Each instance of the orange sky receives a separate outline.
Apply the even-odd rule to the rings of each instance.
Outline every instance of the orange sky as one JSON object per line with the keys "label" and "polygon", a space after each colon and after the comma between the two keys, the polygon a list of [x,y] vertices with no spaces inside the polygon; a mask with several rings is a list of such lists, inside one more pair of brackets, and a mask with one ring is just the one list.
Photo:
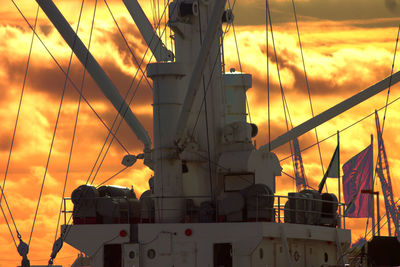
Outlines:
{"label": "orange sky", "polygon": [[[320,0],[297,1],[299,24],[315,115],[390,74],[397,31],[399,11],[395,1],[351,1],[335,0],[324,6]],[[64,81],[64,77],[37,39],[35,39],[20,117],[5,189],[5,193],[23,240],[28,241],[49,150]],[[32,33],[10,0],[0,6],[0,85],[2,89],[0,93],[0,182],[4,177]],[[68,85],[47,176],[29,255],[32,264],[45,264],[51,252],[71,141],[78,96],[72,87]],[[258,125],[257,145],[263,145],[267,140],[266,47],[263,11],[265,1],[256,0],[248,1],[238,0],[236,15],[236,31],[243,71],[253,74],[253,87],[248,93],[252,121]],[[293,17],[288,0],[270,0],[274,30],[280,71],[293,123],[297,125],[311,117]],[[103,2],[99,1],[91,50],[124,96],[137,69]],[[66,193],[68,197],[73,189],[86,181],[107,134],[106,130],[84,102],[81,109]],[[400,103],[395,102],[388,108],[384,134],[392,175],[395,200],[400,197],[400,183],[395,175],[400,172],[400,158],[396,152],[399,148],[398,142]],[[383,106],[386,100],[386,91],[317,128],[319,138],[324,139]],[[370,134],[375,134],[374,116],[341,133],[341,164],[370,144]],[[38,33],[64,69],[68,66],[70,50],[50,24],[45,15],[39,12]],[[144,42],[121,1],[113,0],[110,5],[132,49],[139,60],[146,49]],[[271,136],[276,137],[286,131],[274,60],[271,56]],[[152,132],[151,89],[142,81],[131,108],[148,131]],[[113,180],[112,184],[133,186],[138,194],[147,189],[147,180],[152,174],[140,162]],[[84,94],[107,124],[111,125],[115,112],[87,75]],[[0,215],[0,266],[16,266],[20,261],[4,219]],[[127,153],[114,141],[94,184],[98,184],[122,169],[121,159]],[[315,146],[303,152],[306,173],[312,186],[317,187],[322,174],[317,148]],[[138,154],[143,146],[123,123],[117,137],[130,153]],[[56,3],[75,29],[81,2],[76,0],[62,1]],[[239,68],[234,38],[231,30],[224,42],[227,68]],[[87,45],[94,0],[86,1],[79,34]],[[325,170],[336,146],[336,136],[320,144]],[[33,25],[37,5],[32,1],[20,0],[15,2]],[[56,259],[55,264],[71,264],[77,253],[66,244]],[[353,241],[365,232],[365,218],[346,222],[353,230]],[[278,194],[293,191],[295,186],[290,178],[284,175],[278,178]],[[79,85],[82,77],[82,66],[74,57],[71,69],[71,78]],[[316,143],[314,131],[299,138],[301,149]],[[293,174],[292,161],[285,160],[281,162],[285,172]],[[284,159],[290,154],[287,146],[276,151],[279,158]],[[328,182],[328,191],[337,192],[337,179]],[[150,1],[142,1],[148,16],[152,14]],[[394,86],[389,100],[399,97],[398,86]],[[384,210],[383,197],[380,211]]]}

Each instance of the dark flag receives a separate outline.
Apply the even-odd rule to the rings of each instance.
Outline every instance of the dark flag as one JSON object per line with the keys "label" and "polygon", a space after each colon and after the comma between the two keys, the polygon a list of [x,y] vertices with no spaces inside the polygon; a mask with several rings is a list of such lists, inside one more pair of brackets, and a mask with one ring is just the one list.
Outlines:
{"label": "dark flag", "polygon": [[360,193],[362,189],[370,190],[372,187],[372,144],[352,158],[343,165],[343,191],[345,203],[348,205],[353,201],[351,206],[348,207],[347,213],[347,217],[358,218],[372,217],[372,211],[373,203],[369,195]]}
{"label": "dark flag", "polygon": [[339,162],[339,143],[337,146],[330,162],[327,170],[322,180],[319,185],[319,190],[317,190],[321,193],[324,186],[328,177],[337,178],[339,178],[339,170],[338,172],[339,167],[338,167],[340,163]]}

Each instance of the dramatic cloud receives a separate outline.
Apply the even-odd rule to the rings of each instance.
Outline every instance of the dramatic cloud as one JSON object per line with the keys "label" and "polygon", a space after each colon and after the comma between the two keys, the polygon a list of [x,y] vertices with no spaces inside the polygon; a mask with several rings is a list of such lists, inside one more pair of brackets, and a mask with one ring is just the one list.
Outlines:
{"label": "dramatic cloud", "polygon": [[[299,20],[306,20],[310,21],[325,20],[341,21],[348,20],[362,20],[366,21],[375,19],[392,18],[400,13],[399,4],[398,0],[373,1],[357,0],[350,1],[344,0],[331,1],[317,0],[302,1],[296,0],[295,3],[297,16]],[[265,1],[259,0],[249,2],[247,1],[237,1],[237,7],[241,12],[236,15],[237,24],[242,25],[261,25],[265,23]],[[292,1],[284,0],[268,1],[272,16],[272,20],[276,23],[285,23],[294,21]],[[375,24],[366,23],[365,27],[374,27]],[[386,22],[385,26],[389,26]]]}
{"label": "dramatic cloud", "polygon": [[[351,1],[297,0],[296,5],[314,116],[389,75],[391,71],[398,21],[398,1],[385,1],[361,0]],[[36,37],[33,48],[5,191],[18,227],[25,241],[29,238],[34,215],[52,139],[65,77]],[[147,48],[131,17],[120,1],[107,1],[129,45],[129,50],[103,1],[99,1],[90,50],[123,96],[131,89],[128,99],[135,95],[130,107],[150,135],[153,136],[151,80],[142,79],[146,64],[151,62],[151,53],[147,52],[140,72],[138,66]],[[276,59],[271,34],[268,38],[270,91],[270,137],[273,139],[312,117],[300,51],[290,0],[270,1],[276,49]],[[235,9],[235,27],[239,53],[239,58],[232,27],[225,37],[224,46],[226,69],[234,68],[253,75],[253,86],[247,93],[250,110],[249,120],[258,125],[257,147],[268,143],[268,110],[266,37],[265,28],[265,0],[244,1],[238,0]],[[9,3],[0,7],[0,89],[0,176],[4,177],[32,35],[31,31],[13,5]],[[82,100],[66,190],[66,197],[79,185],[95,177],[94,184],[98,185],[122,169],[121,161],[126,152],[118,141],[132,154],[142,153],[143,147],[124,121],[96,176],[99,163],[94,165],[108,134],[107,130],[86,103]],[[62,190],[66,174],[79,96],[71,83],[67,83],[66,90],[45,184],[30,252],[31,264],[41,264],[47,262],[54,239]],[[374,116],[369,117],[354,126],[350,125],[385,105],[387,95],[385,91],[317,128],[323,166],[325,171],[336,146],[336,131],[346,129],[340,133],[341,157],[342,164],[371,143],[371,134],[376,135]],[[64,70],[68,68],[71,51],[43,13],[39,12],[37,32]],[[317,187],[323,175],[315,132],[311,131],[299,138],[306,173],[310,186]],[[392,174],[400,172],[400,158],[395,154],[399,143],[400,107],[396,101],[387,111],[384,134]],[[117,113],[90,76],[86,74],[83,94],[109,128],[112,124]],[[147,189],[152,172],[139,161],[135,166],[119,174],[110,183],[134,188],[138,196]],[[1,215],[0,224],[0,251],[8,257],[0,257],[0,266],[18,265],[19,258],[4,220]],[[86,1],[78,36],[88,45],[94,5],[93,1]],[[80,1],[54,1],[74,28],[76,28]],[[294,177],[290,146],[286,144],[275,150],[286,173]],[[82,81],[83,65],[74,57],[68,75],[80,91]],[[277,180],[278,193],[282,195],[295,189],[295,181],[285,174]],[[37,6],[26,0],[19,0],[17,4],[33,26]],[[65,245],[56,260],[57,264],[71,264],[77,251]],[[348,220],[345,224],[352,229],[353,241],[365,231],[365,220]],[[277,62],[283,89],[290,113],[285,118],[277,69]],[[148,15],[153,16],[152,1],[140,1]],[[398,86],[392,86],[389,102],[399,97]],[[328,183],[329,192],[337,192],[337,180],[331,179]],[[392,179],[396,201],[400,192],[400,183]],[[379,112],[382,124],[384,110]],[[395,72],[400,66],[396,60]],[[377,145],[374,137],[375,155]]]}

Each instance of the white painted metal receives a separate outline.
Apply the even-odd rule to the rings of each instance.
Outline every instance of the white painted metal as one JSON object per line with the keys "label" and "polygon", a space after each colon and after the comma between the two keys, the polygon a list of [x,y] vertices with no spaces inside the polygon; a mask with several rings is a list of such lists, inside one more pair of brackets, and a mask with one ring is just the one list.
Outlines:
{"label": "white painted metal", "polygon": [[151,24],[137,0],[122,0],[128,10],[130,14],[142,35],[145,41],[152,52],[157,61],[157,62],[166,61],[173,61],[174,57],[173,53],[167,49],[162,41],[153,28]]}
{"label": "white painted metal", "polygon": [[178,122],[176,133],[176,140],[180,141],[184,138],[189,116],[193,106],[197,92],[200,86],[204,71],[205,66],[210,54],[212,44],[213,44],[218,36],[216,35],[218,30],[221,26],[221,20],[224,9],[227,0],[218,0],[220,1],[215,1],[213,11],[209,20],[206,34],[203,41],[201,49],[198,55],[196,63],[193,69],[188,88],[186,94],[181,113]]}
{"label": "white painted metal", "polygon": [[137,119],[110,79],[97,62],[70,26],[64,17],[51,0],[36,0],[39,5],[62,36],[65,41],[71,48],[77,57],[87,70],[107,98],[121,115],[138,138],[145,146],[145,149],[151,149],[151,140],[147,132],[142,125]]}
{"label": "white painted metal", "polygon": [[[275,180],[276,176],[281,176],[282,167],[281,167],[278,159],[274,153],[263,150],[246,150],[244,151],[236,151],[226,152],[222,153],[219,159],[218,164],[218,172],[225,175],[231,173],[252,173],[254,176],[254,182],[257,184],[266,184],[275,194]],[[248,187],[251,184],[247,184]]]}
{"label": "white painted metal", "polygon": [[[232,243],[233,267],[244,267],[287,266],[287,262],[291,262],[292,266],[336,266],[337,255],[336,240],[340,240],[341,246],[348,246],[350,239],[350,231],[341,229],[317,226],[292,224],[282,224],[262,222],[245,223],[164,224],[139,224],[137,233],[129,232],[138,238],[137,243],[130,243],[126,239],[119,237],[112,240],[114,234],[128,225],[119,225],[120,229],[110,225],[74,225],[70,227],[66,242],[70,244],[80,235],[79,250],[88,252],[92,260],[92,266],[103,267],[101,261],[103,256],[100,244],[123,244],[123,251],[128,253],[129,249],[137,250],[139,245],[140,257],[140,267],[167,266],[183,267],[202,266],[213,266],[213,244]],[[149,257],[150,250],[154,250],[154,258]],[[189,236],[185,233],[188,229],[192,232]],[[104,237],[102,241],[98,240],[100,236]],[[325,262],[325,252],[328,258]],[[259,249],[263,249],[262,256]],[[88,241],[83,243],[83,238]]]}
{"label": "white painted metal", "polygon": [[246,106],[246,91],[252,87],[252,77],[250,74],[246,74],[234,72],[223,74],[224,79],[225,97],[225,124],[227,125],[238,121],[245,122],[247,117]]}
{"label": "white painted metal", "polygon": [[[104,255],[103,253],[104,245],[109,244],[116,244],[129,243],[130,239],[130,224],[90,224],[86,225],[72,225],[68,226],[64,225],[61,227],[63,232],[65,227],[69,228],[65,231],[69,233],[64,237],[66,238],[64,241],[76,249],[84,253],[90,257],[91,262],[91,266],[103,267],[103,259]],[[127,235],[124,237],[120,236],[121,231],[125,231]]]}
{"label": "white painted metal", "polygon": [[147,66],[147,74],[153,81],[153,108],[154,150],[153,159],[155,163],[154,174],[154,182],[156,202],[156,221],[165,223],[170,222],[179,222],[183,219],[182,186],[182,164],[178,156],[174,142],[176,124],[183,101],[184,97],[184,92],[180,83],[185,74],[185,70],[184,65],[177,63],[154,63]]}
{"label": "white painted metal", "polygon": [[[371,97],[388,88],[390,85],[394,85],[400,81],[400,71],[392,75],[371,86],[357,94],[349,98],[327,110],[323,112],[311,119],[290,130],[286,133],[282,135],[270,142],[270,146],[271,150],[272,150],[282,145],[287,143],[291,140],[309,131],[344,112],[361,103]],[[267,144],[261,147],[268,150],[269,144]]]}
{"label": "white painted metal", "polygon": [[[175,0],[170,6],[168,24],[174,32],[175,52],[175,62],[159,62],[147,65],[147,74],[153,81],[153,110],[154,148],[152,154],[154,174],[154,189],[145,194],[155,199],[155,223],[126,225],[120,224],[71,225],[66,242],[92,256],[92,266],[103,267],[104,244],[121,244],[123,266],[158,267],[214,266],[214,244],[226,243],[232,247],[232,262],[234,267],[286,266],[288,262],[293,266],[308,266],[335,265],[338,251],[336,244],[346,247],[350,242],[350,231],[322,226],[267,222],[245,222],[243,218],[244,210],[241,206],[247,207],[248,201],[237,191],[233,193],[225,192],[225,178],[230,181],[230,189],[246,188],[244,181],[236,179],[245,177],[246,181],[268,186],[271,190],[265,190],[269,196],[275,191],[275,176],[279,176],[282,169],[275,154],[263,149],[257,149],[252,142],[254,128],[246,121],[246,90],[251,87],[251,75],[237,72],[222,74],[220,48],[221,22],[226,0],[204,0],[196,2],[198,13],[187,16],[180,14],[180,3],[191,4],[192,0]],[[184,200],[191,200],[198,208],[203,201],[217,200],[222,211],[215,210],[217,220],[219,215],[226,216],[228,222],[214,223],[186,223]],[[151,48],[151,37],[156,35],[136,0],[123,0]],[[153,46],[152,51],[160,57],[157,61],[165,60],[159,49]],[[116,236],[122,229],[127,231],[127,237]],[[149,222],[152,213],[145,210]],[[71,28],[69,40],[75,36]],[[226,202],[231,198],[236,205]],[[258,208],[252,211],[258,213]],[[241,222],[233,223],[228,220]]]}
{"label": "white painted metal", "polygon": [[126,244],[123,244],[122,246],[122,250],[123,266],[126,267],[139,267],[140,265],[140,247],[138,243],[130,243]]}
{"label": "white painted metal", "polygon": [[286,231],[285,227],[281,227],[280,231],[281,233],[281,239],[284,251],[286,262],[286,266],[288,267],[292,267],[292,261],[289,249],[289,247],[286,232]]}

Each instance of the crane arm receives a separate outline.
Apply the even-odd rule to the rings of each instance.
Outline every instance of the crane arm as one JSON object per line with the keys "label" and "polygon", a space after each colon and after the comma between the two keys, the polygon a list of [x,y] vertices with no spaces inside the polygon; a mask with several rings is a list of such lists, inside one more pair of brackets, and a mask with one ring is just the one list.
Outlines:
{"label": "crane arm", "polygon": [[388,88],[390,84],[393,85],[400,81],[400,71],[392,75],[392,77],[389,76],[377,83],[349,98],[303,123],[275,139],[268,144],[262,146],[260,149],[268,149],[272,150],[288,142],[293,139],[298,137],[326,122],[355,106],[384,90]]}
{"label": "crane arm", "polygon": [[201,78],[203,74],[210,52],[213,43],[216,37],[216,35],[221,23],[221,18],[223,14],[226,2],[226,0],[219,0],[215,1],[213,10],[210,18],[208,22],[207,30],[195,64],[190,79],[189,84],[180,115],[178,121],[176,132],[176,139],[179,143],[183,139],[191,110],[197,94],[197,92],[201,83]]}
{"label": "crane arm", "polygon": [[94,58],[58,9],[51,0],[36,0],[39,5],[62,36],[66,42],[71,48],[77,57],[87,70],[107,98],[124,119],[136,135],[144,144],[146,149],[151,149],[151,140],[145,129],[132,112],[128,105],[122,97],[117,89],[110,79]]}
{"label": "crane arm", "polygon": [[140,5],[137,0],[122,0],[128,10],[130,14],[142,35],[145,41],[152,52],[157,61],[157,62],[164,61],[173,61],[174,57],[173,53],[167,49],[162,41],[153,28],[151,24]]}

